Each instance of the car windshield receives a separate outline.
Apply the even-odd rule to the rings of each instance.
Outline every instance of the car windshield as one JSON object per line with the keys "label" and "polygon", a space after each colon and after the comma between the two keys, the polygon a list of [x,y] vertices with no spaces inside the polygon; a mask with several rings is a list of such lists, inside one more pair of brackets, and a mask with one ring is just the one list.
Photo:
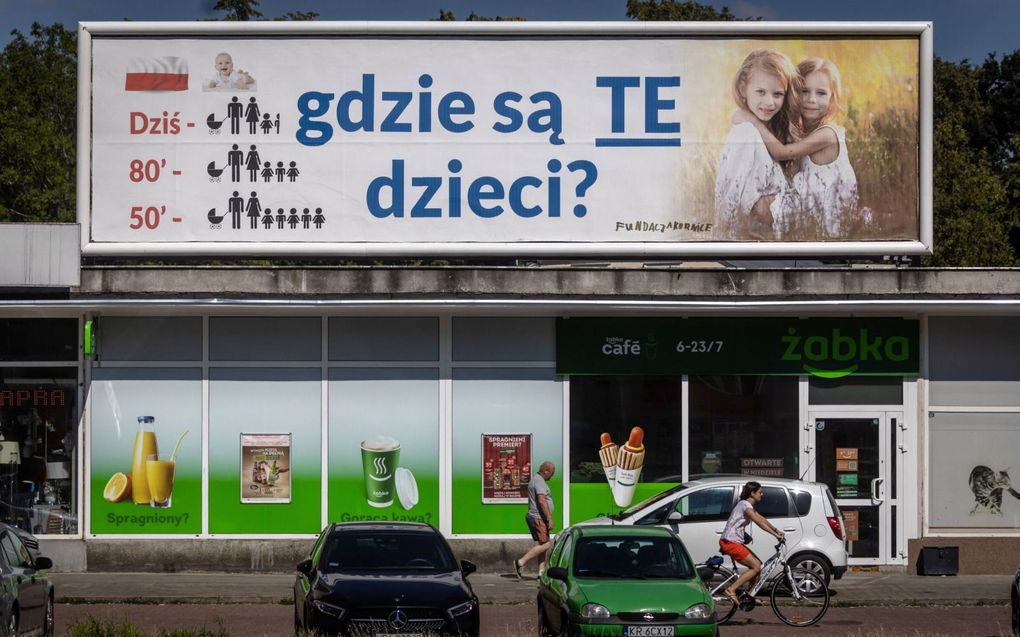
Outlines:
{"label": "car windshield", "polygon": [[694,570],[679,540],[674,537],[621,537],[595,537],[583,538],[578,542],[573,561],[573,575],[579,578],[641,579],[693,579]]}
{"label": "car windshield", "polygon": [[323,553],[320,570],[325,573],[376,571],[448,572],[455,570],[453,558],[444,542],[434,534],[372,531],[374,532],[342,532],[334,535]]}
{"label": "car windshield", "polygon": [[634,505],[616,514],[609,516],[613,519],[622,520],[674,494],[687,488],[685,485],[682,484],[665,490]]}

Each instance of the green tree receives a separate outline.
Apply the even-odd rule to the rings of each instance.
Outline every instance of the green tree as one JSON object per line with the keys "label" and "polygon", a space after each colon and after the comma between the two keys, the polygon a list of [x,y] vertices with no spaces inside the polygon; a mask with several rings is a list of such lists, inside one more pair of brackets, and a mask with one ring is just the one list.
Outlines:
{"label": "green tree", "polygon": [[[481,16],[472,11],[464,21],[526,21],[526,18],[519,16],[497,16],[491,17],[485,16]],[[429,21],[456,21],[457,19],[452,11],[440,9],[438,18],[433,18]]]}
{"label": "green tree", "polygon": [[257,9],[261,0],[218,0],[213,9],[216,11],[226,11],[227,15],[222,18],[222,20],[229,21],[247,21],[262,18],[264,14]]}
{"label": "green tree", "polygon": [[[689,0],[682,2],[674,0],[627,0],[627,17],[641,21],[735,21],[739,19],[726,6],[717,11],[714,7]],[[758,21],[762,18],[750,18]]]}
{"label": "green tree", "polygon": [[16,30],[12,32],[13,38],[0,54],[0,190],[0,220],[24,222],[67,222],[75,220],[76,160],[76,35],[59,24],[44,26],[34,23],[28,37]]}

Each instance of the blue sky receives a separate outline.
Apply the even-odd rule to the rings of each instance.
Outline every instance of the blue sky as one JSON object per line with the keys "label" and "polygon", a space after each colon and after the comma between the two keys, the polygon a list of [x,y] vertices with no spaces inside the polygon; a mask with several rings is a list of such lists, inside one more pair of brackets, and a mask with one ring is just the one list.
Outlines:
{"label": "blue sky", "polygon": [[[944,59],[956,61],[966,58],[979,63],[991,52],[1009,53],[1020,48],[1020,37],[1016,27],[1020,22],[1020,0],[910,0],[855,0],[803,2],[788,0],[738,0],[733,2],[710,2],[717,7],[727,5],[739,17],[760,16],[770,20],[816,21],[934,21],[935,53]],[[280,15],[290,10],[318,11],[321,20],[424,20],[438,16],[440,9],[452,10],[458,18],[465,18],[472,10],[481,15],[519,15],[531,20],[625,20],[626,0],[263,0],[258,7],[268,16]],[[214,0],[0,0],[0,45],[8,43],[11,29],[26,31],[34,20],[45,24],[60,22],[71,28],[79,21],[120,20],[192,20],[222,15],[213,11]]]}

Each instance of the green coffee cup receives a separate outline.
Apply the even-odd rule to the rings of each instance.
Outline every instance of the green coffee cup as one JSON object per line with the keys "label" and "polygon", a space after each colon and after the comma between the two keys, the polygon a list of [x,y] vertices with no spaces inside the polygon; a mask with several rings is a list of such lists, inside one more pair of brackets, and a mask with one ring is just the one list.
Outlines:
{"label": "green coffee cup", "polygon": [[376,436],[361,442],[361,450],[366,498],[369,505],[378,508],[383,508],[391,506],[393,502],[395,488],[394,475],[399,462],[400,448],[400,442],[388,436]]}

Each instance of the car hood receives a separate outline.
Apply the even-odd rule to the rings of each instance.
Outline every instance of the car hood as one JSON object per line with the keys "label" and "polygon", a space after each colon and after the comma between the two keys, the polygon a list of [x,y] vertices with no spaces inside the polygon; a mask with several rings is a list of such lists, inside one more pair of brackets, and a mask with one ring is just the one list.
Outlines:
{"label": "car hood", "polygon": [[364,574],[331,574],[323,576],[322,583],[332,589],[331,598],[342,606],[410,606],[447,607],[461,603],[471,598],[472,592],[459,572],[424,574],[388,574],[384,575]]}
{"label": "car hood", "polygon": [[682,614],[693,604],[709,602],[704,587],[696,580],[657,579],[651,580],[607,580],[586,581],[578,585],[588,603],[597,603],[607,607],[612,613],[627,612],[655,611],[678,612]]}

